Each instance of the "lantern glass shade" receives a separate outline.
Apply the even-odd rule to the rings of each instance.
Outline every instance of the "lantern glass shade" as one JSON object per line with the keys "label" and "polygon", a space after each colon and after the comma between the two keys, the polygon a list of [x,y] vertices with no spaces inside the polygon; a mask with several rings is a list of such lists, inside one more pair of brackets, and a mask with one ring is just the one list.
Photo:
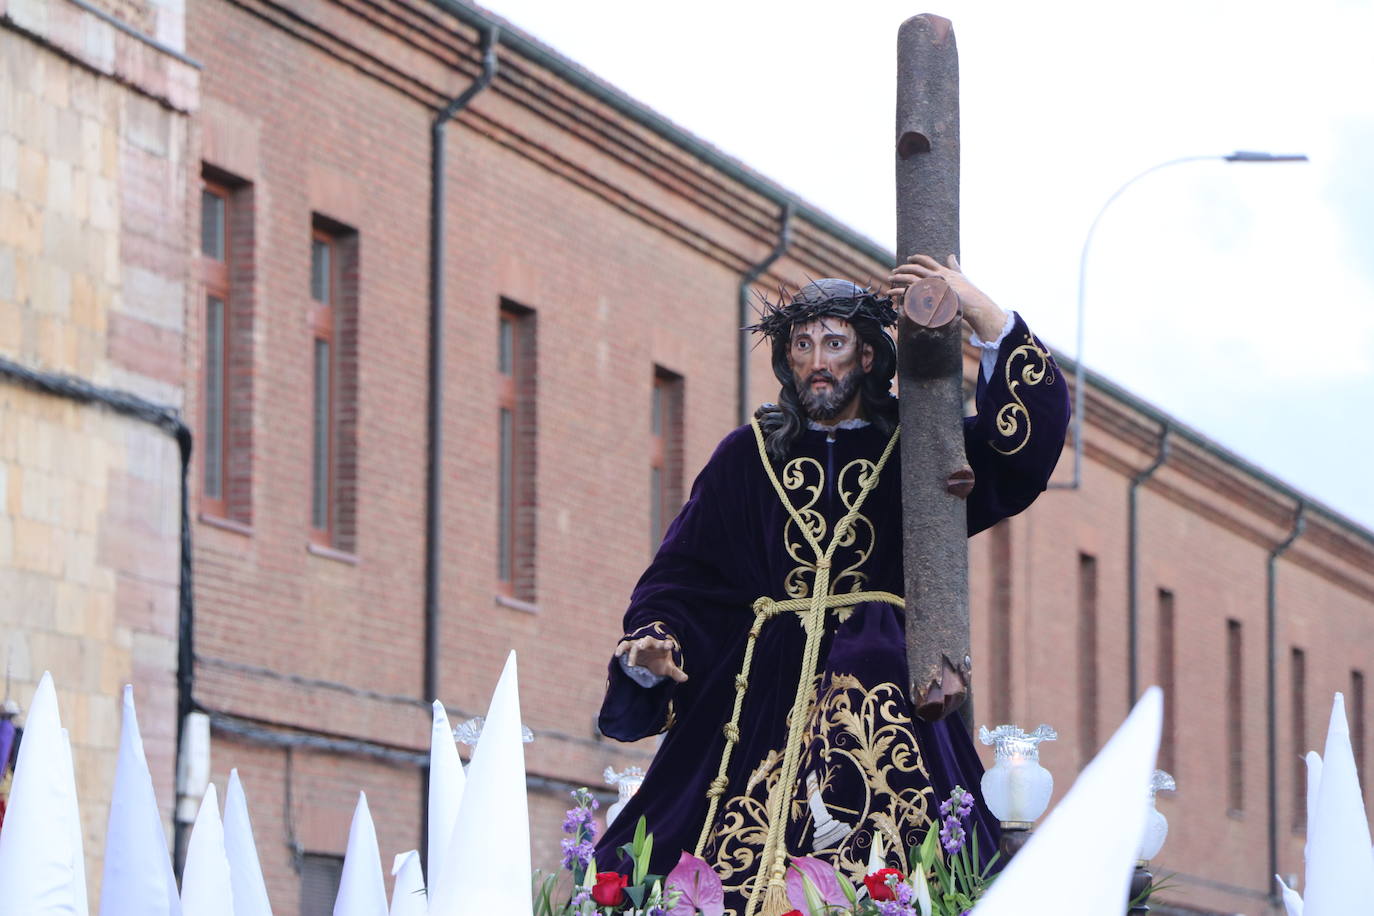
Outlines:
{"label": "lantern glass shade", "polygon": [[992,813],[1003,823],[1031,823],[1044,813],[1053,791],[1053,776],[1038,763],[1038,746],[1041,742],[1058,738],[1054,730],[1042,725],[1029,735],[1016,726],[1004,725],[990,732],[985,726],[980,731],[980,741],[994,747],[995,765],[984,773],[981,783],[983,799]]}
{"label": "lantern glass shade", "polygon": [[1147,817],[1138,857],[1141,861],[1149,861],[1159,853],[1167,837],[1168,831],[1168,819],[1156,808],[1156,796],[1159,791],[1171,791],[1176,789],[1176,783],[1171,775],[1161,770],[1155,770],[1151,778]]}
{"label": "lantern glass shade", "polygon": [[1167,818],[1155,808],[1152,801],[1146,820],[1146,825],[1138,857],[1141,861],[1148,861],[1158,854],[1167,838],[1168,830]]}

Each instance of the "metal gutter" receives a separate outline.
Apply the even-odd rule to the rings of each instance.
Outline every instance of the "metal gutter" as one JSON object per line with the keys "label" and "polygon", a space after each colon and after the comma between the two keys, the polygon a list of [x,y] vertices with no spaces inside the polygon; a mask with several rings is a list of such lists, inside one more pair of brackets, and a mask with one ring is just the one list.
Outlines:
{"label": "metal gutter", "polygon": [[431,0],[432,4],[468,25],[483,31],[499,26],[501,44],[596,99],[621,115],[647,129],[779,206],[791,205],[796,215],[862,255],[885,265],[896,264],[894,253],[875,241],[854,231],[834,218],[760,175],[616,88],[602,81],[566,57],[524,33],[500,17],[457,0]]}
{"label": "metal gutter", "polygon": [[443,405],[444,375],[444,283],[445,209],[444,186],[446,158],[445,151],[445,126],[478,94],[490,85],[497,71],[496,43],[499,29],[493,25],[485,30],[483,46],[483,69],[480,77],[438,113],[431,127],[432,152],[431,173],[429,376],[428,380],[425,560],[424,583],[424,654],[421,697],[427,702],[437,698],[440,648],[439,607],[442,523]]}
{"label": "metal gutter", "polygon": [[751,410],[749,400],[749,372],[750,332],[744,329],[751,323],[749,311],[751,287],[766,270],[787,252],[791,242],[792,204],[788,202],[783,204],[778,242],[766,257],[749,268],[741,279],[738,292],[738,324],[737,377],[738,423],[742,425],[749,423]]}
{"label": "metal gutter", "polygon": [[1139,666],[1138,652],[1139,640],[1139,538],[1138,489],[1151,479],[1167,460],[1170,454],[1172,426],[1166,420],[1162,426],[1158,452],[1153,462],[1141,472],[1133,477],[1128,489],[1128,605],[1127,618],[1128,640],[1128,688],[1127,709],[1133,707],[1138,698]]}
{"label": "metal gutter", "polygon": [[[483,27],[482,73],[468,87],[439,111],[431,125],[431,158],[428,397],[427,414],[426,509],[424,558],[423,657],[421,697],[426,703],[438,698],[441,643],[440,606],[442,551],[443,405],[444,383],[444,312],[446,127],[451,120],[493,82],[499,64],[496,49],[500,28],[492,24]],[[420,850],[423,863],[428,861],[429,772],[426,765],[420,772]]]}
{"label": "metal gutter", "polygon": [[[1277,702],[1276,698],[1278,654],[1277,635],[1277,561],[1306,530],[1306,503],[1300,500],[1297,505],[1292,528],[1287,538],[1269,553],[1266,563],[1266,633],[1267,655],[1266,693],[1268,774],[1267,785],[1268,827],[1267,835],[1269,864],[1266,875],[1279,875],[1278,851]],[[1276,888],[1269,895],[1270,901],[1277,905],[1281,899]]]}
{"label": "metal gutter", "polygon": [[203,70],[203,63],[141,31],[85,0],[68,0],[74,5],[103,21],[107,24],[153,49],[197,70]]}

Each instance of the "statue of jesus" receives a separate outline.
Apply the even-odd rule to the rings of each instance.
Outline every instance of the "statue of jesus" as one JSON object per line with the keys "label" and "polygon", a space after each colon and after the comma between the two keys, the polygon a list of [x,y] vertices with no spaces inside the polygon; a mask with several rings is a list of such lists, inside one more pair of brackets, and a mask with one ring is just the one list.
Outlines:
{"label": "statue of jesus", "polygon": [[[618,852],[642,814],[655,838],[651,872],[666,874],[684,849],[704,858],[723,879],[728,914],[758,915],[768,877],[795,855],[828,859],[857,883],[864,874],[877,837],[895,864],[935,820],[938,802],[957,785],[976,789],[983,768],[958,717],[927,725],[914,719],[906,687],[898,411],[891,389],[897,363],[894,301],[918,278],[940,278],[958,295],[973,346],[982,352],[974,415],[965,419],[966,452],[976,481],[967,501],[969,536],[1023,510],[1045,489],[1064,442],[1069,410],[1066,387],[1049,353],[1017,314],[1002,310],[966,278],[957,265],[918,255],[893,271],[888,296],[840,279],[817,279],[782,301],[766,304],[754,331],[769,341],[780,397],[721,441],[631,595],[598,723],[604,734],[623,741],[665,736],[642,784],[595,850],[599,868],[629,868]],[[997,849],[998,823],[980,807],[973,818],[982,851]],[[824,630],[808,643],[807,622],[817,620]]]}

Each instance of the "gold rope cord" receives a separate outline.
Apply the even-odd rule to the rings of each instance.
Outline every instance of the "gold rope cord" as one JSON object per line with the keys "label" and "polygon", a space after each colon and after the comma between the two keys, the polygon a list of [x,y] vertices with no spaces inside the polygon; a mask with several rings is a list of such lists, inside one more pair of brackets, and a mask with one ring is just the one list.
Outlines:
{"label": "gold rope cord", "polygon": [[[738,727],[755,643],[765,621],[781,612],[806,612],[802,623],[807,633],[796,693],[793,700],[781,774],[768,801],[769,826],[745,916],[753,916],[763,896],[763,916],[778,916],[790,909],[786,896],[785,800],[797,778],[803,730],[810,713],[811,682],[815,674],[827,608],[850,607],[865,601],[879,601],[904,606],[903,599],[886,592],[858,592],[839,595],[829,594],[831,564],[835,550],[875,486],[898,440],[901,427],[894,430],[885,449],[848,512],[834,528],[827,548],[823,550],[802,520],[777,477],[768,458],[763,434],[756,420],[751,421],[761,462],[778,496],[817,558],[812,597],[777,602],[765,596],[754,603],[755,621],[748,638],[740,673],[736,678],[736,695],[730,722],[724,727],[726,741],[718,774],[708,787],[708,810],[695,852],[700,858],[710,832],[720,799],[726,789],[729,758],[739,736]],[[765,866],[768,870],[766,885],[763,881]]]}

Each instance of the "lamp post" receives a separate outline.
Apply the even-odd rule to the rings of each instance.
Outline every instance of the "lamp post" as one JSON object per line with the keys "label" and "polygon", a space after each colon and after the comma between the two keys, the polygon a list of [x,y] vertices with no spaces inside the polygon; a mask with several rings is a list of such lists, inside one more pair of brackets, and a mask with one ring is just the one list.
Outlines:
{"label": "lamp post", "polygon": [[1073,416],[1072,434],[1074,446],[1073,479],[1069,484],[1050,484],[1053,489],[1076,489],[1080,488],[1083,450],[1082,430],[1085,396],[1085,369],[1083,359],[1086,273],[1089,253],[1096,229],[1106,211],[1132,185],[1154,172],[1178,164],[1210,160],[1238,163],[1305,162],[1309,158],[1304,154],[1278,154],[1255,151],[1238,151],[1228,154],[1195,155],[1176,158],[1156,164],[1135,175],[1117,188],[1102,205],[1091,223],[1085,238],[1080,258],[1077,300],[1077,319]]}

